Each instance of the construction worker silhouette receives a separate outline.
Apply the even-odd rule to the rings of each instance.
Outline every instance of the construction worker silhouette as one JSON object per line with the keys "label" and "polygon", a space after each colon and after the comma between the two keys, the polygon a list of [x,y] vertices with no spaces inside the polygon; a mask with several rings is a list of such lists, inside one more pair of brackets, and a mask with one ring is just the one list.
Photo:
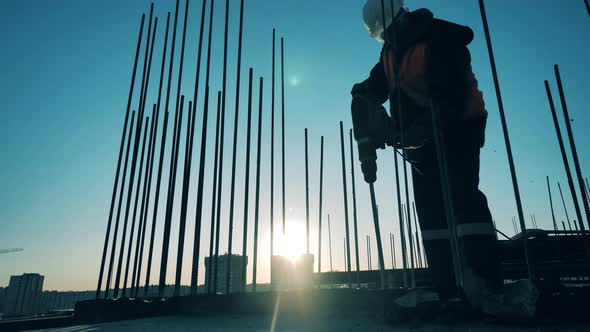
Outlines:
{"label": "construction worker silhouette", "polygon": [[[442,301],[462,297],[474,307],[491,314],[499,314],[503,311],[528,316],[534,315],[537,292],[532,284],[520,285],[527,296],[508,306],[513,299],[506,296],[501,273],[496,234],[486,197],[479,189],[480,150],[484,143],[487,114],[484,105],[483,97],[471,68],[471,57],[467,47],[475,36],[470,28],[435,18],[427,8],[411,11],[403,8],[403,0],[368,0],[363,9],[363,20],[371,38],[384,43],[381,56],[367,79],[352,88],[352,112],[354,131],[365,180],[370,183],[376,180],[375,151],[388,145],[404,150],[405,159],[412,163],[412,178],[416,207],[435,290]],[[391,107],[390,116],[382,106],[389,99]],[[448,190],[450,200],[445,200],[444,190]],[[441,162],[446,166],[446,173],[441,171]],[[456,243],[457,250],[452,249],[452,240]],[[432,120],[434,111],[438,121]]]}

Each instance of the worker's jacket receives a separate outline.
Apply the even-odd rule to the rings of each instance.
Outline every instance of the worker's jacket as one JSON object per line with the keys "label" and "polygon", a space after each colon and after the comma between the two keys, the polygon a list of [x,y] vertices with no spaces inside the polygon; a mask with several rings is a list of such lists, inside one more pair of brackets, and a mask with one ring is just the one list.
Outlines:
{"label": "worker's jacket", "polygon": [[[404,147],[419,147],[431,134],[431,123],[430,102],[434,102],[442,112],[445,127],[455,132],[459,130],[469,132],[469,139],[480,139],[479,143],[483,145],[483,133],[487,116],[484,106],[483,97],[471,68],[471,56],[466,46],[473,40],[473,33],[470,28],[434,18],[432,13],[425,8],[411,12],[403,12],[396,20],[397,37],[395,43],[392,39],[394,28],[392,23],[385,33],[386,41],[382,50],[380,60],[371,71],[369,78],[353,87],[353,92],[363,90],[378,104],[385,104],[391,93],[392,115],[392,124],[397,145],[401,145],[401,128],[404,132]],[[397,95],[395,85],[397,68],[399,68],[399,80],[401,88],[401,97]],[[398,97],[400,97],[401,113],[397,106]]]}

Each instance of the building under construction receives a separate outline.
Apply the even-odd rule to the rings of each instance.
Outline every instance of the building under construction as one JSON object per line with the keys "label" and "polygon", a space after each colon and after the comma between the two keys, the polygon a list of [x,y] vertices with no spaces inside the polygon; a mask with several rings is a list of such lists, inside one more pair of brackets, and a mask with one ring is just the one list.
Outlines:
{"label": "building under construction", "polygon": [[[408,186],[407,168],[415,166],[404,159],[405,152],[393,148],[397,190],[392,197],[377,197],[371,182],[370,200],[357,201],[355,172],[359,167],[352,132],[342,121],[335,123],[331,138],[342,157],[331,170],[324,163],[324,136],[313,137],[306,128],[301,128],[301,148],[290,150],[285,147],[286,120],[285,67],[289,62],[288,36],[282,36],[280,28],[267,30],[269,61],[264,68],[242,68],[242,55],[248,0],[225,1],[223,13],[216,13],[215,0],[175,1],[175,11],[158,16],[158,4],[152,3],[145,14],[139,15],[137,36],[126,105],[122,105],[122,129],[109,209],[105,214],[104,246],[97,256],[98,274],[95,300],[78,302],[75,317],[62,324],[94,323],[169,315],[259,314],[264,315],[332,315],[375,314],[385,319],[408,319],[405,313],[391,313],[389,302],[414,289],[432,289],[432,277],[420,227]],[[567,181],[565,188],[549,177],[543,179],[551,211],[552,229],[538,227],[535,215],[524,212],[508,123],[509,113],[504,110],[500,75],[494,57],[493,39],[484,1],[478,1],[497,101],[505,146],[517,215],[512,219],[513,233],[496,229],[505,285],[522,279],[535,281],[547,296],[542,298],[538,320],[585,320],[590,277],[590,196],[579,158],[588,151],[581,145],[577,150],[564,81],[558,65],[553,67],[554,76],[544,82],[548,101],[546,115],[553,120]],[[306,248],[303,258],[293,263],[273,252],[288,235],[287,220],[286,153],[296,153],[304,166]],[[329,216],[326,228],[323,198],[342,197],[344,238],[332,239]],[[393,221],[380,218],[378,203],[394,202],[399,214],[392,223],[396,233],[388,233],[390,242],[383,245],[381,228]],[[564,207],[566,198],[576,207],[571,219],[560,221],[553,211],[557,203],[557,187]],[[342,174],[342,187],[324,187],[324,173]],[[437,317],[445,310],[436,305],[424,312],[409,313],[421,319]],[[359,238],[358,223],[369,223],[375,232],[367,236],[365,249]],[[261,266],[270,267],[270,286],[258,287]],[[223,54],[212,54],[213,32],[223,37]],[[332,251],[342,254],[345,268],[339,272],[332,267]],[[309,138],[318,144],[318,165],[310,164]],[[358,217],[357,204],[371,205],[371,221]],[[310,211],[310,190],[317,191],[319,211]],[[221,88],[214,91],[210,83],[212,74],[222,76]],[[185,56],[197,58],[196,68],[184,67]],[[188,19],[197,17],[198,32],[187,29]],[[196,53],[186,47],[188,39],[196,41]],[[229,25],[238,25],[238,36],[230,36]],[[318,183],[310,183],[309,173],[319,173]],[[236,77],[228,77],[228,67],[236,65]],[[187,91],[184,85],[194,79],[194,91]],[[330,271],[322,271],[322,261],[330,261]],[[216,57],[223,60],[220,69],[212,66]],[[270,165],[270,174],[261,173],[261,165]],[[194,237],[187,236],[187,226],[194,227]],[[240,112],[247,112],[247,122],[241,123]],[[318,229],[317,239],[310,236],[310,228]],[[360,264],[361,254],[368,259],[366,268]],[[240,164],[237,154],[245,153],[245,162]],[[256,76],[270,68],[270,77]],[[322,289],[322,285],[337,285],[338,289]],[[182,281],[185,273],[190,274],[190,284]],[[270,235],[263,245],[262,230]],[[459,305],[455,312],[469,316]],[[238,134],[246,133],[246,141],[238,140]],[[557,83],[557,91],[552,91],[549,82]],[[248,91],[241,91],[242,82],[247,82]],[[226,128],[232,140],[226,143]],[[229,95],[236,98],[230,108]],[[272,104],[263,103],[270,94]],[[244,239],[236,239],[237,228]],[[237,171],[246,176],[238,181]],[[245,94],[248,103],[239,103]],[[564,134],[559,121],[566,123]],[[244,209],[238,219],[236,209]]]}

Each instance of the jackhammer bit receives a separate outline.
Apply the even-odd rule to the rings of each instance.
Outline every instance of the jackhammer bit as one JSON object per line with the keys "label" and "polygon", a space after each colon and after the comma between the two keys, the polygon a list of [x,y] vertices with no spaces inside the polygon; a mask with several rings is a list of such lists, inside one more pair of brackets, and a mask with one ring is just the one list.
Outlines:
{"label": "jackhammer bit", "polygon": [[377,163],[376,165],[377,158],[376,149],[385,149],[387,145],[393,144],[389,136],[391,132],[391,120],[384,107],[373,102],[370,97],[366,93],[362,84],[357,84],[353,89],[353,97],[351,110],[354,136],[357,143],[358,155],[365,181],[370,184],[376,182]]}
{"label": "jackhammer bit", "polygon": [[381,288],[385,289],[385,273],[384,258],[380,231],[378,207],[376,200],[375,193],[374,184],[376,180],[377,165],[376,164],[377,156],[375,146],[371,141],[370,138],[357,139],[357,144],[359,152],[359,159],[361,163],[361,167],[365,181],[369,184],[371,204],[377,244],[379,264],[380,270]]}
{"label": "jackhammer bit", "polygon": [[382,289],[385,289],[385,272],[384,257],[380,230],[379,221],[378,207],[376,201],[375,194],[374,183],[369,183],[370,191],[371,202],[373,215],[374,226],[375,226],[376,239],[378,250],[378,255],[380,272],[381,286]]}
{"label": "jackhammer bit", "polygon": [[377,164],[377,155],[376,150],[379,148],[384,149],[386,144],[387,129],[386,124],[391,123],[385,109],[380,105],[378,106],[371,102],[366,96],[355,94],[355,87],[353,90],[352,114],[355,140],[357,141],[358,155],[365,181],[369,184],[372,210],[377,243],[378,255],[380,270],[381,288],[385,289],[385,268],[379,221],[378,208],[375,195],[374,183],[376,182]]}
{"label": "jackhammer bit", "polygon": [[371,185],[376,182],[377,176],[377,163],[376,165],[377,157],[376,150],[370,138],[367,137],[357,140],[358,154],[361,165],[361,169],[364,177],[365,182]]}

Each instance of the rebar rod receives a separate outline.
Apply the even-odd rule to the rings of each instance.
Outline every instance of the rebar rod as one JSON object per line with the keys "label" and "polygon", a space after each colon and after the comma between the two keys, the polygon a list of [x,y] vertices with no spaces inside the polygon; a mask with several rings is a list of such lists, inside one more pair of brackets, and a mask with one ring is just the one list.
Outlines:
{"label": "rebar rod", "polygon": [[348,266],[346,252],[347,244],[346,237],[343,238],[344,249],[343,254],[344,252],[344,271],[348,271],[349,267]]}
{"label": "rebar rod", "polygon": [[333,270],[333,266],[332,251],[331,233],[330,214],[328,214],[328,224],[329,242],[329,248],[330,266],[330,272],[334,271]]}
{"label": "rebar rod", "polygon": [[371,271],[372,269],[372,251],[371,242],[371,238],[372,237],[368,236],[369,246],[369,255],[370,261]]}
{"label": "rebar rod", "polygon": [[367,262],[367,270],[370,271],[371,269],[370,251],[369,244],[369,237],[368,234],[365,238],[366,242],[366,246]]}
{"label": "rebar rod", "polygon": [[419,236],[419,230],[418,219],[414,202],[412,202],[412,207],[414,218],[416,233],[416,246],[417,248],[419,261],[420,267],[424,268],[425,266],[424,261],[422,258],[422,251],[421,247],[424,244],[420,241]]}
{"label": "rebar rod", "polygon": [[185,236],[186,228],[186,217],[188,205],[188,198],[190,185],[190,181],[192,161],[192,150],[194,139],[194,135],[196,112],[196,108],[193,108],[192,100],[188,102],[188,111],[187,132],[185,146],[185,151],[183,177],[183,181],[181,201],[181,207],[179,227],[179,233],[177,257],[176,270],[174,289],[174,296],[179,296],[181,283]]}
{"label": "rebar rod", "polygon": [[[207,53],[207,58],[205,84],[205,95],[203,117],[201,136],[201,144],[199,162],[199,172],[197,190],[195,225],[195,229],[193,243],[193,252],[191,278],[191,295],[197,294],[198,288],[199,265],[201,241],[201,235],[203,212],[204,184],[205,176],[208,126],[210,89],[209,85],[210,81],[211,53],[214,12],[214,0],[211,0],[209,19]],[[201,75],[198,72],[197,76]],[[212,209],[212,214],[215,209]],[[200,80],[197,78],[197,82]]]}
{"label": "rebar rod", "polygon": [[308,128],[305,128],[304,132],[305,150],[305,180],[306,202],[306,254],[309,255],[310,253],[310,235],[309,212],[309,167],[308,144]]}
{"label": "rebar rod", "polygon": [[414,245],[412,225],[412,220],[410,212],[409,186],[408,183],[407,164],[404,156],[404,160],[402,162],[404,174],[404,182],[406,202],[406,218],[408,229],[409,251],[410,249],[411,282],[412,288],[416,288],[415,263],[415,259],[414,252],[415,250]]}
{"label": "rebar rod", "polygon": [[[121,211],[123,203],[123,199],[129,159],[130,150],[131,150],[132,137],[134,137],[134,131],[133,129],[135,121],[135,116],[136,112],[132,110],[132,115],[129,130],[127,141],[126,148],[123,173],[117,208],[116,220],[114,229],[113,240],[113,246],[111,252],[107,276],[107,281],[105,286],[104,299],[108,298],[109,291],[111,282],[112,272],[113,271],[115,255],[119,225]],[[132,189],[133,188],[129,188],[128,191]]]}
{"label": "rebar rod", "polygon": [[582,216],[581,209],[579,203],[569,161],[567,155],[563,138],[557,115],[556,109],[553,97],[550,86],[547,80],[544,82],[547,95],[551,113],[561,154],[564,167],[567,178],[568,184],[572,198],[576,215],[578,220],[582,220]]}
{"label": "rebar rod", "polygon": [[[584,180],[579,159],[572,127],[565,95],[564,86],[563,88],[562,80],[558,65],[555,65],[554,68],[563,112],[566,128],[568,135],[574,166],[576,173],[581,194],[581,198],[583,204],[587,222],[590,228],[590,206],[585,188]],[[578,217],[579,226],[582,231],[585,231],[585,227],[582,218]]]}
{"label": "rebar rod", "polygon": [[173,215],[175,199],[177,173],[178,157],[182,127],[182,116],[184,103],[184,99],[180,94],[182,85],[183,69],[186,40],[186,35],[189,6],[189,0],[186,0],[183,27],[183,32],[180,53],[176,100],[174,128],[175,128],[175,133],[173,141],[172,161],[173,167],[171,167],[170,172],[167,205],[165,217],[164,240],[163,240],[161,261],[158,293],[160,297],[164,297],[165,286],[167,274],[167,266],[169,253],[170,239],[170,233]]}
{"label": "rebar rod", "polygon": [[552,196],[549,177],[548,175],[546,178],[547,185],[547,189],[549,198],[551,213],[554,230],[556,231],[558,230],[556,221],[554,209]]}
{"label": "rebar rod", "polygon": [[418,232],[415,232],[414,235],[415,235],[416,247],[417,265],[418,268],[423,268],[422,258],[421,255],[421,251],[419,245],[419,239]]}
{"label": "rebar rod", "polygon": [[448,162],[446,154],[447,150],[445,142],[445,138],[441,124],[440,111],[431,99],[430,106],[433,132],[436,155],[439,171],[439,175],[443,201],[444,203],[444,211],[450,236],[450,245],[452,256],[452,262],[455,273],[455,279],[457,288],[462,290],[463,284],[463,264],[465,257],[458,242],[457,231],[456,233],[457,222],[455,210],[452,184],[450,178],[450,172],[448,168]]}
{"label": "rebar rod", "polygon": [[[400,134],[400,141],[402,148],[402,159],[404,182],[406,201],[406,206],[409,208],[410,201],[409,196],[407,166],[406,160],[408,159],[406,155],[405,144],[405,137],[404,132],[405,128],[404,123],[404,114],[402,110],[402,106],[401,97],[396,98],[397,116]],[[393,119],[393,104],[391,100],[392,95],[401,96],[401,85],[399,75],[392,75],[395,77],[389,77],[388,80],[389,86],[388,86],[390,98],[390,111]],[[390,37],[393,49],[397,51],[397,26],[395,22],[396,17],[395,2],[390,0],[390,6],[392,21],[392,33]],[[410,214],[407,214],[408,236],[410,253],[413,252],[412,225]],[[411,254],[411,275],[412,288],[415,288],[415,265],[413,255]],[[387,63],[389,59],[386,55],[385,60],[386,69],[392,68],[395,73],[395,69],[401,61],[400,59],[394,59],[393,63],[389,64]],[[382,14],[383,24],[385,21],[385,7],[382,0]],[[384,23],[384,29],[387,29]]]}
{"label": "rebar rod", "polygon": [[257,153],[256,185],[255,202],[255,215],[254,238],[253,276],[252,286],[253,288],[253,292],[256,292],[257,278],[258,238],[259,213],[260,201],[260,178],[261,160],[262,148],[261,144],[262,140],[262,125],[263,103],[263,92],[264,82],[262,77],[260,77],[259,82],[259,99],[258,104],[259,108],[258,121]]}
{"label": "rebar rod", "polygon": [[216,212],[217,225],[215,251],[215,264],[213,278],[213,287],[214,293],[217,293],[218,264],[219,250],[219,241],[220,231],[223,185],[223,162],[224,152],[225,130],[226,99],[227,91],[227,74],[229,23],[229,0],[226,0],[225,7],[224,38],[223,65],[222,88],[221,111],[219,157],[218,172],[218,188]]}
{"label": "rebar rod", "polygon": [[[196,112],[198,100],[198,95],[200,79],[200,73],[202,57],[203,36],[204,36],[207,0],[203,0],[202,5],[200,27],[199,32],[196,69],[195,70],[195,81],[194,86],[193,101],[189,103],[188,114],[189,112],[189,122],[187,125],[187,138],[186,143],[183,182],[181,201],[181,206],[179,226],[179,233],[175,281],[174,292],[175,296],[178,296],[180,289],[184,251],[184,247],[187,215],[188,211],[188,202],[192,164],[192,160],[194,141],[194,131],[196,119]],[[188,4],[187,9],[188,12]]]}
{"label": "rebar rod", "polygon": [[[132,132],[132,128],[128,126],[129,118],[135,83],[137,67],[142,40],[143,30],[145,19],[145,14],[143,14],[141,19],[140,28],[135,55],[127,104],[125,113],[125,117],[119,152],[111,201],[107,223],[105,238],[99,271],[98,282],[96,294],[96,299],[100,298],[100,293],[102,289],[102,285],[103,277],[111,230],[113,216],[116,200],[117,190],[119,186],[119,180],[121,167],[121,163],[128,129]],[[116,241],[113,244],[113,251],[116,246]],[[121,185],[124,186],[124,180]]]}
{"label": "rebar rod", "polygon": [[244,0],[240,0],[240,17],[238,43],[236,89],[236,93],[234,127],[232,159],[232,165],[230,191],[229,227],[228,238],[228,254],[229,258],[226,263],[226,278],[225,282],[226,290],[226,294],[230,294],[230,284],[233,238],[233,231],[235,200],[235,181],[236,165],[237,143],[239,123],[239,100],[240,94],[241,72],[242,53],[243,31]]}
{"label": "rebar rod", "polygon": [[272,258],[274,254],[274,186],[275,188],[274,179],[275,146],[275,62],[275,52],[276,30],[273,28],[272,39],[272,59],[271,94],[271,124],[270,153],[270,267],[272,272]]}
{"label": "rebar rod", "polygon": [[[156,112],[156,107],[154,104],[152,112],[152,123],[150,131],[147,160],[146,161],[146,170],[144,182],[144,187],[142,197],[142,202],[139,214],[139,225],[134,264],[133,275],[131,282],[131,286],[132,296],[135,296],[136,275],[137,269],[136,264],[138,264],[138,257],[140,249],[139,246],[143,236],[146,222],[145,208],[149,199],[147,195],[148,189],[148,177],[150,177],[152,153],[153,148],[152,147],[155,138],[153,138]],[[144,91],[144,100],[141,107],[145,108],[151,73],[151,68],[152,64],[154,47],[157,34],[158,17],[156,17],[154,21],[148,65],[148,69]],[[130,249],[132,244],[130,240]],[[142,179],[138,178],[138,182]]]}
{"label": "rebar rod", "polygon": [[[248,85],[247,120],[246,147],[246,154],[245,156],[246,160],[245,164],[244,187],[244,211],[243,216],[244,220],[243,225],[242,258],[241,266],[242,286],[242,292],[244,292],[247,281],[247,254],[249,207],[249,196],[250,186],[249,182],[250,174],[251,134],[252,97],[253,89],[253,68],[249,69]],[[255,238],[254,246],[257,250],[257,238]],[[256,257],[254,257],[254,261],[256,261]],[[255,254],[257,254],[256,250]]]}
{"label": "rebar rod", "polygon": [[136,252],[137,256],[135,260],[137,263],[137,272],[134,268],[133,291],[132,296],[137,297],[139,292],[141,275],[142,271],[142,266],[144,253],[145,237],[147,229],[148,217],[147,213],[149,206],[153,169],[155,146],[157,138],[156,135],[156,127],[157,107],[154,103],[153,108],[155,112],[152,118],[151,141],[151,145],[150,154],[148,158],[148,166],[146,183],[143,185],[147,187],[146,195],[144,200],[145,204],[143,207],[142,217],[143,219],[140,240],[139,238],[138,248]]}
{"label": "rebar rod", "polygon": [[341,153],[342,178],[343,184],[343,196],[345,223],[345,227],[346,241],[347,245],[345,249],[345,255],[347,262],[347,270],[348,284],[349,288],[352,288],[351,265],[350,241],[349,223],[348,200],[348,195],[346,173],[346,160],[345,149],[344,136],[343,123],[344,122],[340,121],[340,131]]}
{"label": "rebar rod", "polygon": [[407,252],[405,234],[404,218],[403,217],[401,195],[401,188],[399,178],[399,167],[398,158],[397,154],[394,154],[394,164],[395,178],[396,188],[397,204],[399,227],[400,240],[402,263],[402,279],[404,288],[408,288],[409,285],[408,280],[408,271]]}
{"label": "rebar rod", "polygon": [[207,292],[210,293],[213,291],[213,276],[216,263],[214,259],[214,249],[217,236],[216,212],[217,194],[217,184],[219,153],[220,126],[221,108],[221,91],[218,91],[217,96],[217,106],[215,144],[214,160],[212,189],[211,210],[210,240],[209,245],[209,263],[207,267],[207,275],[208,277],[206,281],[207,285]]}
{"label": "rebar rod", "polygon": [[[169,188],[167,203],[166,219],[168,227],[168,229],[165,228],[165,239],[170,237],[170,229],[173,210],[174,197],[176,192],[176,179],[177,177],[180,143],[182,131],[182,123],[184,107],[184,95],[182,95],[178,114],[176,118],[178,121],[176,130],[174,132],[172,151],[172,156],[170,169]],[[162,261],[160,269],[160,276],[158,292],[158,297],[164,297],[166,283],[166,276],[169,242],[163,246],[162,255]]]}
{"label": "rebar rod", "polygon": [[374,184],[370,182],[369,186],[370,188],[371,206],[372,204],[373,217],[377,246],[379,267],[380,271],[381,289],[385,289],[385,268],[383,252],[381,237],[379,221],[379,215],[378,208],[375,195]]}
{"label": "rebar rod", "polygon": [[[402,161],[403,171],[404,185],[406,200],[406,205],[408,206],[410,201],[409,196],[409,191],[407,169],[407,164],[406,162],[407,158],[405,149],[402,149]],[[397,97],[397,107],[398,109],[397,113],[400,130],[401,144],[405,148],[404,121],[402,108],[401,99]],[[409,247],[410,253],[413,253],[412,225],[411,218],[409,214],[407,215],[408,235]],[[415,289],[415,264],[413,255],[410,254],[410,265],[411,269],[410,273],[411,283],[411,287]],[[394,84],[396,91],[396,95],[401,95],[400,80],[399,75],[395,75],[394,80]],[[396,37],[397,32],[395,32],[396,29],[394,24],[393,40],[396,40],[397,36]],[[394,42],[395,45],[398,42]],[[393,4],[392,9],[393,11]]]}
{"label": "rebar rod", "polygon": [[198,291],[199,262],[201,241],[202,217],[204,187],[205,167],[207,136],[207,130],[209,107],[209,100],[210,96],[209,85],[207,85],[205,89],[204,110],[202,129],[199,169],[199,175],[198,179],[196,212],[194,238],[193,241],[193,252],[191,274],[191,289],[190,291],[191,295],[196,295]]}
{"label": "rebar rod", "polygon": [[281,38],[281,110],[282,114],[281,123],[281,130],[282,138],[281,136],[282,152],[282,208],[283,238],[285,238],[286,232],[286,216],[285,211],[286,207],[285,186],[285,153],[286,155],[285,146],[285,96],[284,73],[284,40],[285,39]]}
{"label": "rebar rod", "polygon": [[359,255],[358,234],[358,215],[356,197],[355,171],[355,165],[353,143],[353,130],[350,128],[349,133],[350,149],[351,171],[351,184],[352,192],[353,214],[353,222],[354,232],[355,248],[356,270],[356,277],[357,287],[360,288],[360,259]]}
{"label": "rebar rod", "polygon": [[535,279],[534,269],[531,265],[531,261],[529,253],[527,231],[526,231],[524,215],[519,187],[509,134],[508,128],[499,81],[488,23],[484,0],[479,0],[480,9],[483,25],[493,78],[500,116],[503,132],[506,148],[516,205],[520,224],[523,234],[523,246],[528,275],[530,279]]}
{"label": "rebar rod", "polygon": [[[151,128],[149,138],[148,151],[146,163],[145,179],[143,185],[144,187],[141,200],[141,207],[139,211],[139,218],[137,238],[135,258],[131,282],[131,296],[133,296],[135,280],[137,257],[139,250],[140,238],[143,221],[143,213],[145,205],[147,180],[149,169],[149,161],[151,149],[153,129]],[[151,38],[148,64],[145,85],[143,92],[143,96],[142,107],[144,113],[145,111],[146,102],[149,86],[155,41],[157,32],[158,17],[155,17],[153,29],[151,33]],[[125,290],[127,287],[127,277],[130,264],[131,253],[133,245],[133,238],[136,213],[136,210],[134,209],[132,224],[132,228],[130,234],[128,256],[125,275],[124,286]],[[141,170],[138,174],[138,189],[141,181]],[[153,127],[153,121],[155,114],[155,108],[152,111],[152,125],[149,127]],[[136,195],[136,201],[138,198]]]}
{"label": "rebar rod", "polygon": [[590,16],[590,0],[584,0],[584,3],[589,16]]}
{"label": "rebar rod", "polygon": [[516,217],[513,216],[512,218],[513,228],[514,226],[515,235],[517,235],[519,233],[516,220]]}
{"label": "rebar rod", "polygon": [[560,183],[558,181],[558,187],[560,194],[564,210],[566,216],[566,220],[570,223],[569,213],[568,212],[566,204],[564,199],[563,194]]}
{"label": "rebar rod", "polygon": [[[153,170],[155,159],[155,154],[157,143],[157,137],[160,114],[161,99],[164,80],[166,61],[166,55],[168,40],[170,17],[170,12],[167,13],[166,28],[164,42],[160,75],[156,107],[156,114],[154,124],[154,143],[152,147],[152,159],[150,162],[150,171],[146,207],[144,213],[145,224],[147,225],[147,221],[151,194],[153,174]],[[157,219],[153,217],[150,239],[148,258],[148,265],[149,269],[146,270],[146,284],[144,288],[144,297],[146,297],[149,289],[149,270],[151,270],[151,262],[153,251],[153,245],[155,238],[156,223]],[[142,266],[144,244],[145,230],[144,231],[140,252],[140,256],[136,289],[139,289]],[[157,199],[154,204],[154,211],[157,211]],[[159,192],[160,183],[157,183],[157,192]],[[164,145],[164,139],[162,139],[162,145]]]}
{"label": "rebar rod", "polygon": [[[136,125],[135,140],[131,162],[131,168],[129,184],[129,189],[133,188],[137,163],[137,158],[141,137],[141,133],[144,116],[144,98],[146,79],[148,68],[150,44],[151,29],[153,17],[153,2],[150,7],[150,11],[148,27],[148,34],[147,34],[142,77],[142,81],[140,91],[140,96],[138,104],[138,113]],[[123,231],[122,235],[116,274],[114,291],[113,296],[118,298],[121,275],[123,267],[123,262],[128,222],[133,190],[128,190],[124,220],[123,218]]]}
{"label": "rebar rod", "polygon": [[[143,171],[145,151],[146,144],[147,140],[147,136],[149,125],[149,117],[146,117],[144,129],[143,134],[142,145],[140,159],[140,164],[138,172],[138,179],[136,187],[134,204],[133,213],[130,231],[129,242],[129,246],[127,250],[127,257],[122,290],[122,296],[125,297],[127,289],[127,284],[132,253],[133,245],[133,239],[135,228],[137,213],[137,209],[140,197],[141,182],[141,178]],[[125,246],[121,246],[121,250],[124,250]]]}
{"label": "rebar rod", "polygon": [[[396,186],[398,201],[398,207],[400,222],[400,232],[402,244],[402,248],[404,267],[403,277],[404,287],[408,286],[407,274],[406,241],[404,234],[404,231],[401,208],[401,201],[402,203],[401,192],[399,186],[399,174],[397,158],[397,149],[394,145],[394,154],[395,170]],[[391,118],[394,119],[394,103],[391,98],[395,95],[401,95],[401,91],[399,75],[393,75],[393,78],[389,76],[388,69],[396,67],[395,64],[388,64],[389,58],[388,56],[384,56],[383,60],[385,66],[388,70],[385,70],[385,74],[388,84],[387,88],[388,92]],[[390,0],[392,24],[393,32],[391,36],[389,35],[386,17],[386,10],[384,0],[381,0],[381,21],[384,31],[383,33],[386,40],[391,41],[391,45],[394,50],[397,48],[397,37],[395,20],[396,16],[394,1]],[[402,141],[401,144],[404,148],[403,118],[401,117],[402,109],[401,98],[396,98],[396,106],[398,115],[396,120],[399,122],[400,136]],[[405,151],[403,151],[402,160],[405,160]]]}
{"label": "rebar rod", "polygon": [[[134,270],[135,277],[133,279],[133,289],[132,296],[137,297],[140,285],[143,258],[145,241],[145,237],[147,229],[147,212],[149,205],[154,158],[154,147],[156,143],[156,127],[157,125],[155,117],[157,116],[157,110],[152,118],[151,141],[150,155],[148,158],[148,166],[146,183],[143,185],[147,187],[147,191],[144,199],[145,205],[143,208],[143,219],[141,233],[141,237],[139,238],[138,247],[136,251],[137,271]],[[154,110],[156,110],[156,104],[154,104]]]}
{"label": "rebar rod", "polygon": [[372,268],[372,245],[371,238],[370,236],[368,237],[369,241],[369,254],[371,265],[371,270]]}
{"label": "rebar rod", "polygon": [[[147,297],[149,290],[149,286],[150,280],[156,229],[158,213],[160,192],[161,190],[161,183],[163,172],[164,157],[167,138],[169,115],[168,106],[171,84],[174,57],[176,22],[175,18],[175,24],[172,43],[170,53],[170,62],[167,86],[167,93],[163,124],[158,166],[158,172],[156,181],[156,185],[154,201],[154,208],[152,218],[152,225],[149,248],[148,251],[148,260],[146,270],[146,275],[144,289],[144,296]],[[163,51],[160,77],[160,81],[157,100],[157,113],[159,114],[161,107],[161,101],[166,62],[167,59],[166,54],[168,42],[168,38],[170,18],[170,11],[167,14],[167,23]]]}
{"label": "rebar rod", "polygon": [[[164,156],[167,134],[168,121],[169,115],[170,95],[172,83],[173,69],[175,56],[174,56],[176,40],[176,36],[179,8],[179,0],[176,0],[174,24],[172,42],[170,56],[170,61],[168,77],[168,82],[165,103],[165,114],[164,119],[161,150],[160,151],[160,156],[158,176],[153,218],[155,224],[157,217],[157,212],[159,204],[159,199],[161,180],[163,169]],[[153,243],[152,241],[149,257],[145,288],[144,292],[147,293],[149,286],[149,280],[151,269]],[[167,233],[169,239],[170,226],[165,218],[164,231],[164,243],[167,243],[166,235]],[[175,122],[172,134],[174,139],[176,136],[177,124],[176,116],[175,118]],[[176,144],[175,140],[173,139],[171,148],[173,157]],[[166,207],[168,204],[168,198],[167,196]],[[169,171],[172,171],[172,163]],[[170,187],[171,183],[169,180],[168,185]],[[168,197],[170,190],[168,187]],[[158,293],[161,293],[159,289]]]}
{"label": "rebar rod", "polygon": [[[152,157],[152,148],[154,141],[154,127],[155,123],[154,119],[156,115],[156,106],[154,103],[153,107],[150,127],[150,131],[148,145],[148,152],[146,160],[146,170],[144,174],[144,179],[142,197],[142,201],[139,214],[139,221],[136,244],[133,267],[131,282],[131,288],[130,297],[136,297],[136,281],[138,279],[137,273],[139,261],[140,247],[145,228],[144,226],[146,221],[144,217],[144,213],[147,197],[147,193],[149,181],[150,169],[150,164]],[[130,249],[131,247],[131,241],[130,243]]]}
{"label": "rebar rod", "polygon": [[[322,212],[323,204],[323,184],[324,152],[324,136],[321,136],[320,153],[320,164],[319,187],[319,202],[318,223],[319,221],[318,228],[318,274],[322,273],[321,272],[322,244],[322,218],[323,210]],[[321,287],[321,280],[322,279],[318,278],[320,285]]]}
{"label": "rebar rod", "polygon": [[201,66],[203,47],[203,38],[205,27],[205,15],[207,11],[207,1],[203,0],[201,12],[201,21],[199,31],[199,40],[197,48],[197,62],[195,72],[195,86],[193,94],[193,102],[189,102],[189,122],[187,126],[187,136],[185,152],[184,172],[182,190],[180,213],[180,218],[178,236],[178,252],[176,258],[176,275],[174,285],[174,295],[178,296],[180,292],[180,286],[182,275],[182,269],[184,254],[184,246],[186,227],[186,221],[188,210],[188,198],[189,194],[193,152],[195,123],[200,82]]}
{"label": "rebar rod", "polygon": [[395,256],[394,241],[393,234],[391,233],[389,234],[390,242],[390,248],[392,265],[392,269],[395,269],[396,267],[395,260]]}

